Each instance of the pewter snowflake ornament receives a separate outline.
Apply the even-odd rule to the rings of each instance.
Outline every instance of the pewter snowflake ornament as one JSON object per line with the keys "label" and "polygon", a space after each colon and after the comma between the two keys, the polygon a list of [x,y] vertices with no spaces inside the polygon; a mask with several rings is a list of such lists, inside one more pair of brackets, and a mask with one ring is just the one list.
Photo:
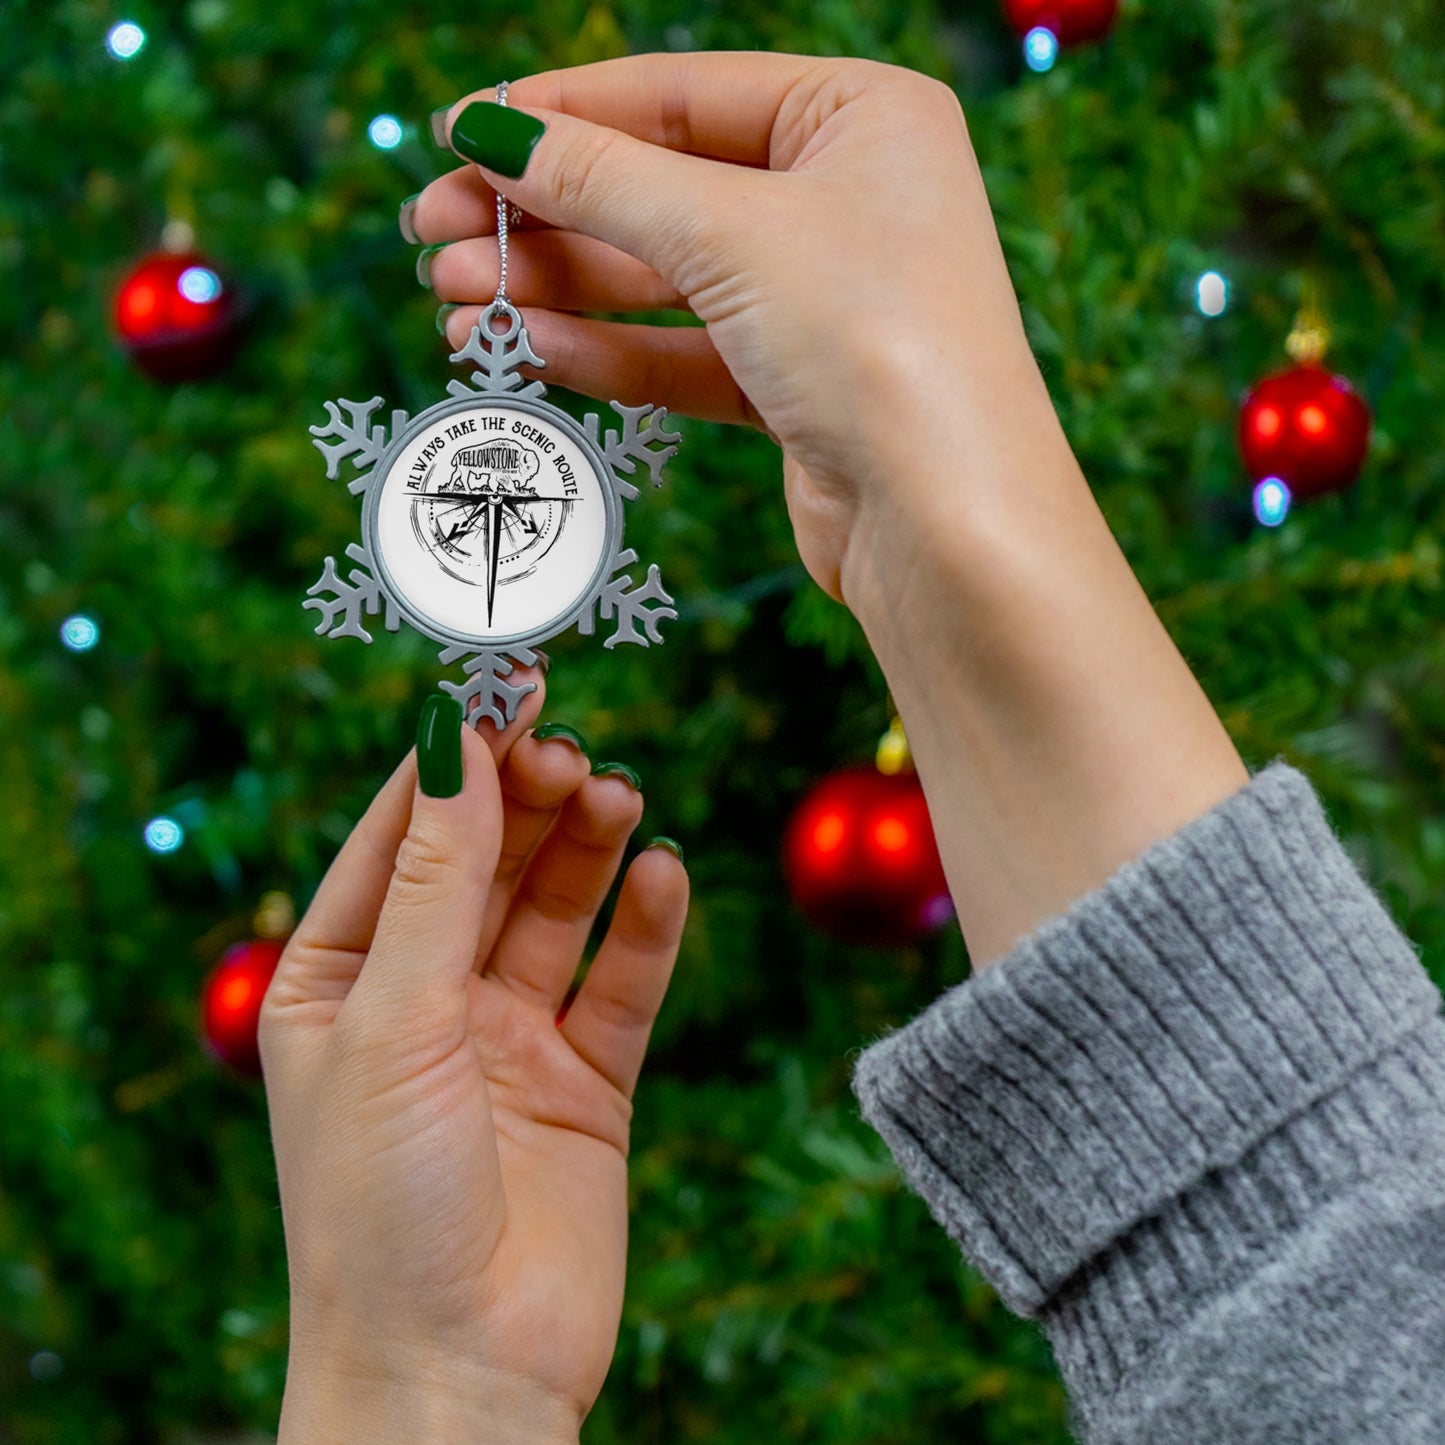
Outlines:
{"label": "pewter snowflake ornament", "polygon": [[488,717],[500,730],[515,718],[520,702],[536,685],[507,682],[515,667],[536,662],[535,648],[573,625],[590,636],[599,620],[616,626],[603,645],[661,643],[660,623],[677,615],[654,563],[634,586],[635,551],[623,547],[623,505],[640,494],[631,480],[641,464],[659,488],[665,463],[677,452],[680,435],[666,428],[666,408],[610,403],[622,425],[603,432],[598,414],[588,414],[581,425],[546,401],[543,382],[520,375],[522,365],[542,368],[517,309],[500,300],[484,314],[452,362],[475,364],[469,382],[453,379],[445,399],[413,418],[393,409],[389,429],[371,419],[384,400],[326,402],[327,425],[309,429],[334,481],[348,460],[357,474],[347,486],[362,497],[361,542],[345,549],[352,566],[344,577],[331,556],[302,606],[320,613],[316,634],[373,640],[362,619],[379,615],[391,632],[403,621],[443,645],[442,665],[462,662],[466,680],[438,684],[460,702],[470,725]]}

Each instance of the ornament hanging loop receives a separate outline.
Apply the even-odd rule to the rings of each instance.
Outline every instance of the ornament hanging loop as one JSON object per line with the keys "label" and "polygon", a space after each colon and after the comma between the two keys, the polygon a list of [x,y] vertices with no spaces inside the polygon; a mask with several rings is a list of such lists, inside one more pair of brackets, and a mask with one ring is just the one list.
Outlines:
{"label": "ornament hanging loop", "polygon": [[[520,313],[509,301],[499,297],[493,301],[486,314],[484,329],[489,338],[500,344],[510,343],[522,329],[522,319]],[[497,324],[500,320],[505,324],[499,329]]]}

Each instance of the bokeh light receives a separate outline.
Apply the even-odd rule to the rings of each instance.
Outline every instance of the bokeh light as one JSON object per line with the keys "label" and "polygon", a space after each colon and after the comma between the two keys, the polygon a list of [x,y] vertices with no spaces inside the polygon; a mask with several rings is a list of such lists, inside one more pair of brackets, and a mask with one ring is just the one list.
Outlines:
{"label": "bokeh light", "polygon": [[1269,477],[1261,481],[1254,490],[1253,501],[1255,515],[1260,524],[1269,527],[1279,526],[1289,513],[1292,497],[1288,486],[1281,478]]}
{"label": "bokeh light", "polygon": [[163,815],[152,819],[146,826],[144,834],[146,845],[155,853],[166,854],[176,851],[184,842],[184,830],[175,819]]}
{"label": "bokeh light", "polygon": [[389,114],[382,114],[373,118],[368,127],[368,136],[372,144],[379,149],[388,150],[396,148],[403,139],[403,128],[398,118]]}
{"label": "bokeh light", "polygon": [[1024,41],[1024,53],[1027,64],[1035,72],[1042,73],[1051,70],[1056,62],[1059,50],[1058,38],[1053,31],[1043,25],[1030,30]]}
{"label": "bokeh light", "polygon": [[1223,314],[1228,305],[1228,280],[1218,272],[1210,270],[1202,274],[1196,283],[1196,300],[1199,311],[1205,316],[1216,317]]}
{"label": "bokeh light", "polygon": [[60,637],[65,647],[74,652],[87,652],[98,643],[100,635],[99,626],[95,620],[82,614],[77,614],[65,619],[60,629]]}
{"label": "bokeh light", "polygon": [[112,56],[121,60],[128,60],[135,57],[142,49],[146,42],[146,34],[140,26],[130,21],[122,21],[111,28],[106,37],[106,48]]}
{"label": "bokeh light", "polygon": [[223,289],[222,283],[216,272],[204,266],[191,266],[182,272],[177,283],[179,291],[187,300],[199,304],[209,303],[219,297]]}

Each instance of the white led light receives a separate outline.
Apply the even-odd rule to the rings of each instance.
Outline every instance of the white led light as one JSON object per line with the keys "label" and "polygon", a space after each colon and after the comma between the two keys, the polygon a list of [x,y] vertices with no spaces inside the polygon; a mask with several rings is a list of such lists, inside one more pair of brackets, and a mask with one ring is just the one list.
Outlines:
{"label": "white led light", "polygon": [[77,614],[66,619],[60,628],[60,636],[65,647],[74,652],[86,652],[95,646],[99,640],[100,630],[98,624],[88,616]]}
{"label": "white led light", "polygon": [[1030,31],[1024,41],[1024,51],[1026,62],[1033,71],[1041,73],[1049,71],[1055,64],[1059,49],[1058,39],[1054,32],[1045,26],[1038,26]]}
{"label": "white led light", "polygon": [[1256,518],[1263,526],[1276,527],[1283,522],[1289,511],[1292,498],[1287,484],[1279,478],[1269,477],[1261,481],[1255,488],[1253,501]]}
{"label": "white led light", "polygon": [[146,844],[152,851],[163,854],[168,854],[179,848],[184,840],[184,830],[176,820],[163,816],[152,819],[146,826],[144,835]]}
{"label": "white led light", "polygon": [[213,301],[219,297],[223,289],[222,283],[218,275],[208,267],[192,266],[182,272],[177,283],[180,294],[193,303],[203,304]]}
{"label": "white led light", "polygon": [[130,21],[123,21],[113,26],[106,36],[106,45],[110,55],[121,60],[129,60],[139,53],[146,43],[146,35],[140,26]]}
{"label": "white led light", "polygon": [[396,148],[403,140],[403,128],[397,117],[389,114],[381,114],[372,119],[368,127],[368,136],[372,144],[380,149],[387,150]]}
{"label": "white led light", "polygon": [[1228,304],[1228,283],[1225,277],[1215,271],[1208,271],[1200,276],[1196,284],[1196,300],[1199,311],[1205,316],[1216,317],[1224,313]]}

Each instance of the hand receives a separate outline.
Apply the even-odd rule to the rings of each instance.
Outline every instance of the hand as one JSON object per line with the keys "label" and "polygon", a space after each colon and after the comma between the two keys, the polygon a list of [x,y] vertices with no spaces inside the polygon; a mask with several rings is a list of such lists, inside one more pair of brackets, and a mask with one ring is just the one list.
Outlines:
{"label": "hand", "polygon": [[609,1369],[621,1315],[626,1253],[626,1168],[632,1095],[677,951],[688,895],[684,868],[668,850],[647,849],[629,868],[610,929],[575,1000],[558,1019],[593,924],[642,809],[641,796],[619,776],[590,776],[586,758],[572,743],[525,735],[541,704],[540,687],[505,734],[458,728],[465,784],[454,797],[428,797],[418,787],[415,754],[401,764],[351,835],[286,949],[263,1007],[260,1038],[291,1274],[292,1339],[281,1441],[383,1439],[573,1441]]}
{"label": "hand", "polygon": [[[495,184],[523,209],[526,220],[511,232],[509,295],[523,310],[549,379],[591,396],[663,404],[689,415],[764,426],[784,448],[786,494],[801,556],[819,585],[841,599],[856,530],[890,533],[888,513],[904,505],[938,509],[937,467],[915,465],[920,450],[937,451],[960,480],[959,455],[975,460],[1002,396],[1023,433],[1058,427],[1025,335],[963,115],[951,90],[914,72],[870,62],[760,54],[645,55],[520,79],[511,85],[507,101],[548,126],[519,180],[467,165],[428,185],[410,213],[417,237],[428,242],[457,242],[432,256],[430,276],[438,296],[459,303],[489,303],[496,289]],[[666,308],[692,311],[706,328],[649,326],[586,319],[577,311],[632,312]],[[447,321],[449,338],[460,346],[479,312],[466,304]],[[496,94],[481,90],[450,107],[449,134],[470,102]]]}

